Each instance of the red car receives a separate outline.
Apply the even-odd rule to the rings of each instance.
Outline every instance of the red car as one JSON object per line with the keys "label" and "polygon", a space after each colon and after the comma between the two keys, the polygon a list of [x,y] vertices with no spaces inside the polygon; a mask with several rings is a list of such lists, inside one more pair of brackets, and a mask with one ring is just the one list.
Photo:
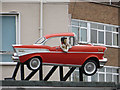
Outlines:
{"label": "red car", "polygon": [[[35,44],[31,45],[13,45],[14,51],[15,52],[13,56],[12,57],[14,61],[20,62],[26,64],[29,69],[31,70],[35,70],[39,68],[43,64],[55,65],[72,66],[81,66],[84,74],[89,76],[95,74],[97,70],[97,68],[100,68],[104,66],[108,59],[103,57],[105,52],[107,48],[102,46],[94,46],[90,44],[82,45],[77,45],[76,35],[73,33],[61,33],[59,34],[53,34],[47,35],[42,38],[39,39]],[[61,44],[60,39],[62,37],[66,37],[69,42],[67,43],[72,46],[71,47],[68,51],[69,52],[65,52],[61,49],[60,42]]]}

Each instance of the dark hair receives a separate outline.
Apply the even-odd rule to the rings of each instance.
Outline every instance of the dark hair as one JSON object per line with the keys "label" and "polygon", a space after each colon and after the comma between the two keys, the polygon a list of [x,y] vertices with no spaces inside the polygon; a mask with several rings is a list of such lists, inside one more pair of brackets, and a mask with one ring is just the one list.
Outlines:
{"label": "dark hair", "polygon": [[62,43],[64,43],[64,39],[67,39],[67,37],[62,37],[61,40]]}

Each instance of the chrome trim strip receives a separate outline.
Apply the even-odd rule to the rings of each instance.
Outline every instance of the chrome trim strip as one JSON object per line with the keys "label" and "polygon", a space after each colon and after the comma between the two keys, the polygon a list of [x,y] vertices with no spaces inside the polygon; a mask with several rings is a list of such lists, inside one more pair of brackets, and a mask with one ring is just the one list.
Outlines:
{"label": "chrome trim strip", "polygon": [[36,49],[32,48],[17,48],[15,49],[18,56],[21,56],[34,53],[43,53],[46,52],[44,53],[48,52],[46,53],[51,52],[47,49],[38,49],[34,48]]}
{"label": "chrome trim strip", "polygon": [[43,65],[49,65],[54,66],[52,65],[57,66],[67,66],[72,67],[70,66],[75,67],[81,67],[81,65],[77,65],[67,64],[62,64],[50,63],[43,63]]}
{"label": "chrome trim strip", "polygon": [[98,60],[101,62],[107,62],[107,58],[103,58],[103,59]]}
{"label": "chrome trim strip", "polygon": [[39,53],[50,53],[50,51],[38,51],[34,52],[30,52],[26,53],[18,54],[18,56],[23,56],[28,54]]}
{"label": "chrome trim strip", "polygon": [[[51,51],[35,51],[37,52],[33,52],[20,54],[17,56],[21,56],[29,54],[38,53],[64,53],[66,52],[61,52]],[[87,54],[85,53],[92,54],[103,54],[103,52],[67,52],[67,53],[71,54],[69,53],[82,53]]]}
{"label": "chrome trim strip", "polygon": [[[69,51],[66,53],[92,53],[103,54],[103,52],[69,52]],[[64,53],[66,52],[56,51],[50,51],[50,53]]]}
{"label": "chrome trim strip", "polygon": [[[27,55],[27,54],[40,53],[66,53],[64,52],[60,52],[56,51],[58,52],[54,51],[35,51],[37,52],[24,53],[17,55],[20,56]],[[80,53],[87,54],[85,53],[92,54],[103,54],[103,52],[66,52],[70,54],[71,53]]]}
{"label": "chrome trim strip", "polygon": [[[33,49],[29,48],[17,48],[15,49],[18,56],[21,56],[29,54],[38,53],[64,53],[66,52],[60,51],[50,51],[47,49],[37,49],[31,48]],[[68,51],[67,53],[77,53],[75,54],[80,53],[87,54],[85,53],[90,54],[104,54],[104,52],[74,52]]]}

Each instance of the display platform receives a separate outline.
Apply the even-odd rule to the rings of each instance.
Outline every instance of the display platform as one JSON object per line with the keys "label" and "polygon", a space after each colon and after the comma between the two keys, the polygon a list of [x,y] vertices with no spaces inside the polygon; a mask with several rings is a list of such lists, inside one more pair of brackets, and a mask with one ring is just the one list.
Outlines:
{"label": "display platform", "polygon": [[54,90],[58,90],[56,89],[61,90],[74,90],[72,89],[77,90],[120,90],[120,84],[116,84],[111,82],[71,82],[65,81],[67,82],[63,81],[24,81],[26,80],[21,81],[7,80],[2,80],[4,81],[0,81],[2,89],[3,90],[19,90],[17,89],[21,90],[25,89],[23,90],[29,90],[27,89],[32,90],[39,90],[37,89],[46,90],[48,89],[51,90],[49,89]]}

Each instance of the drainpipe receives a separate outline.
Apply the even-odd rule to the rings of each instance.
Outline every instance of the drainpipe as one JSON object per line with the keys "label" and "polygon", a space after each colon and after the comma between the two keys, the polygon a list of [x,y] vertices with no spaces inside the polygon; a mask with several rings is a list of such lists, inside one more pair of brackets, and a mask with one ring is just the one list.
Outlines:
{"label": "drainpipe", "polygon": [[[120,13],[120,8],[118,8],[118,19],[119,23],[118,21],[119,29],[118,28],[119,32],[118,40],[119,44],[118,42],[119,45],[118,54],[118,64],[119,62],[118,67],[120,67]],[[119,69],[119,82],[117,83],[120,83],[120,68]],[[118,3],[120,6],[120,1]]]}
{"label": "drainpipe", "polygon": [[41,1],[40,10],[40,37],[44,36],[43,35],[43,0],[39,0]]}
{"label": "drainpipe", "polygon": [[112,0],[109,0],[109,4],[111,5],[112,4]]}

